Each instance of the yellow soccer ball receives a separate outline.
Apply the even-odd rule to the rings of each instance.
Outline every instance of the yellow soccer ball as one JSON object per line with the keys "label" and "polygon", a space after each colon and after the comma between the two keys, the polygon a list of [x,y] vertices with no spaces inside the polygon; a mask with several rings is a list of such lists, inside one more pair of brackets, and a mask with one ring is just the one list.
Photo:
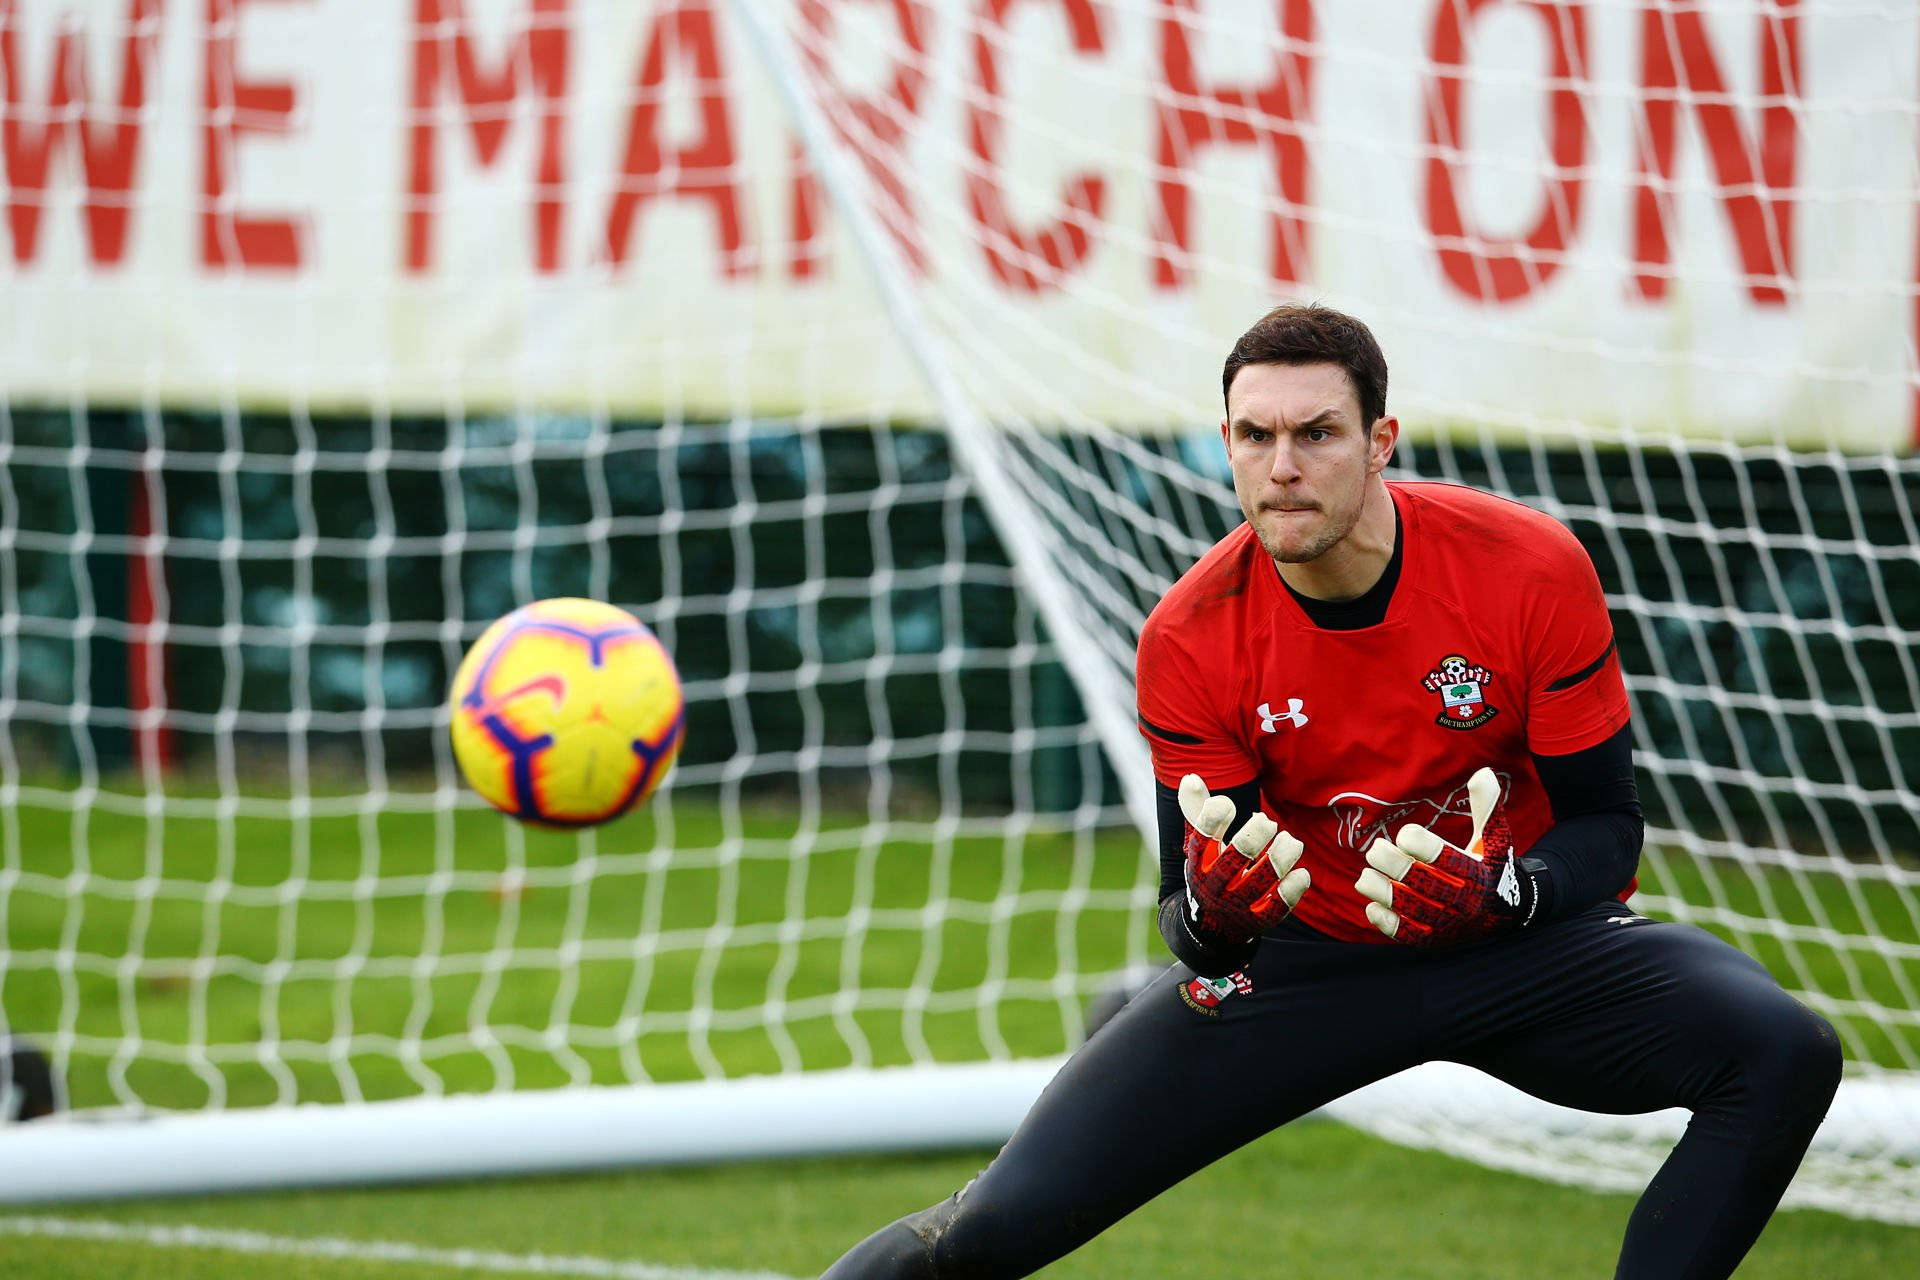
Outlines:
{"label": "yellow soccer ball", "polygon": [[658,638],[632,615],[612,605],[581,598],[553,598],[532,603],[494,622],[475,642],[458,668],[451,689],[451,737],[456,758],[470,786],[493,806],[523,821],[556,827],[580,827],[609,821],[645,800],[667,774],[680,750],[684,727],[684,693],[675,665]]}

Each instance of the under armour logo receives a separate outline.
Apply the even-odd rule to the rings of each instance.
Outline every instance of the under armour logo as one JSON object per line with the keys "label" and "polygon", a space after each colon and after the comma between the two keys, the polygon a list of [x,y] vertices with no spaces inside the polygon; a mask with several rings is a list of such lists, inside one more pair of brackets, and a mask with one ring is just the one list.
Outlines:
{"label": "under armour logo", "polygon": [[1261,719],[1261,729],[1267,733],[1276,733],[1278,721],[1284,719],[1290,722],[1294,728],[1300,728],[1308,723],[1308,717],[1302,712],[1303,700],[1299,698],[1288,698],[1286,711],[1276,713],[1270,710],[1270,704],[1262,703],[1256,709],[1256,713]]}

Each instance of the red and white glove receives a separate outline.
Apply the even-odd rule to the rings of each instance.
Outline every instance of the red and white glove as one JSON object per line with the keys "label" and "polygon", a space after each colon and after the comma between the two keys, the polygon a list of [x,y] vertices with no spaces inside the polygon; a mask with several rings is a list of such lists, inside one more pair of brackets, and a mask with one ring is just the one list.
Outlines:
{"label": "red and white glove", "polygon": [[1511,833],[1501,807],[1501,785],[1491,769],[1482,767],[1467,782],[1472,833],[1465,849],[1447,842],[1427,828],[1413,823],[1402,828],[1393,843],[1378,837],[1366,853],[1367,866],[1354,885],[1367,902],[1367,919],[1388,938],[1413,946],[1446,946],[1478,941],[1531,924],[1540,899],[1534,879],[1513,854]]}
{"label": "red and white glove", "polygon": [[1203,779],[1190,773],[1183,778],[1179,790],[1180,807],[1188,828],[1184,837],[1187,928],[1202,942],[1242,942],[1285,920],[1311,882],[1308,870],[1295,866],[1304,850],[1300,842],[1258,810],[1249,817],[1229,843],[1221,840],[1236,815],[1233,801],[1226,795],[1210,795]]}

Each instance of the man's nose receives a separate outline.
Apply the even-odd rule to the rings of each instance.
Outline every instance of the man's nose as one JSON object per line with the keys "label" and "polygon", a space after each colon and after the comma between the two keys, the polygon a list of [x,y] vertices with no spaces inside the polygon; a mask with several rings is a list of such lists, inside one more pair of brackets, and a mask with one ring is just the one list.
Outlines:
{"label": "man's nose", "polygon": [[1299,478],[1299,469],[1295,452],[1290,441],[1284,436],[1275,440],[1271,459],[1270,479],[1277,483],[1291,483]]}

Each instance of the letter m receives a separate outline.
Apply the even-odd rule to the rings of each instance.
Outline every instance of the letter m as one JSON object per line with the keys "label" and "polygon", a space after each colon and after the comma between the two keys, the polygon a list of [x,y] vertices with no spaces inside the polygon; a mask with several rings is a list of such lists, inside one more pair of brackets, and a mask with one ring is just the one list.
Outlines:
{"label": "letter m", "polygon": [[5,77],[4,98],[0,100],[0,164],[4,164],[9,224],[15,263],[33,261],[55,161],[63,149],[76,148],[86,189],[86,230],[90,260],[97,264],[117,264],[124,255],[146,88],[160,23],[161,0],[128,0],[123,30],[119,94],[112,105],[95,105],[88,82],[84,31],[71,13],[63,13],[54,40],[42,108],[33,105],[26,90],[16,0],[0,0],[0,76]]}
{"label": "letter m", "polygon": [[568,0],[529,0],[530,21],[518,34],[498,70],[488,71],[476,54],[462,0],[415,0],[412,106],[408,164],[409,186],[405,255],[407,271],[422,272],[431,267],[433,215],[439,187],[437,144],[440,97],[450,87],[464,107],[465,122],[481,165],[497,160],[517,99],[530,83],[541,97],[536,163],[535,262],[542,273],[559,270],[564,208],[564,134],[569,55]]}

